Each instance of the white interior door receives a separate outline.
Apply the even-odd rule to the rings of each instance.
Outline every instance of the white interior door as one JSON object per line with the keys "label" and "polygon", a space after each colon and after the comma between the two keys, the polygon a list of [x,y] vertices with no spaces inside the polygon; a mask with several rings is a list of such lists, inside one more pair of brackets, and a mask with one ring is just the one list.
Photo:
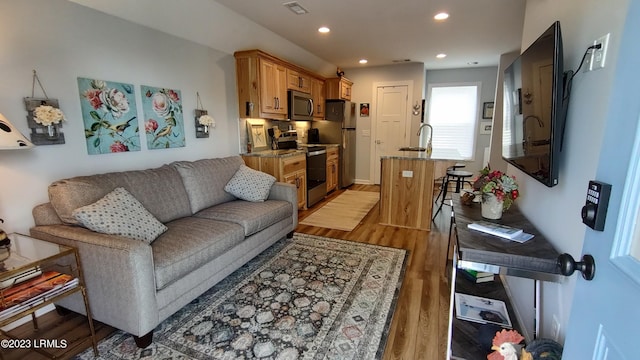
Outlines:
{"label": "white interior door", "polygon": [[408,145],[408,136],[407,132],[410,127],[407,108],[408,106],[408,85],[403,85],[399,86],[378,86],[376,97],[375,137],[373,141],[374,145],[372,166],[374,175],[373,179],[375,184],[380,184],[380,157],[385,154],[396,150],[401,147]]}
{"label": "white interior door", "polygon": [[605,228],[602,232],[587,230],[583,248],[583,254],[591,254],[595,258],[596,270],[594,279],[590,282],[578,277],[568,326],[563,359],[588,359],[599,360],[638,359],[640,352],[637,345],[640,320],[640,309],[637,304],[640,297],[640,197],[640,142],[639,111],[636,105],[640,95],[637,85],[640,80],[640,74],[636,67],[640,60],[640,53],[637,49],[636,39],[640,36],[640,28],[636,25],[640,16],[640,0],[632,0],[620,48],[614,83],[609,102],[609,108],[597,174],[598,180],[612,184],[612,190]]}

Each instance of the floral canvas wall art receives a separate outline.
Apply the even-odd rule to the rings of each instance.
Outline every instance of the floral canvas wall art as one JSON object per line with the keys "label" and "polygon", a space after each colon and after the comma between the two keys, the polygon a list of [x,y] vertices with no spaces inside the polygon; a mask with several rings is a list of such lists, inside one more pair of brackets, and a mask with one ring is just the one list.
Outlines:
{"label": "floral canvas wall art", "polygon": [[185,137],[183,116],[181,94],[180,90],[152,87],[142,85],[141,89],[143,109],[145,119],[144,123],[148,149],[155,149],[185,147]]}
{"label": "floral canvas wall art", "polygon": [[133,85],[122,83],[78,77],[78,83],[88,155],[133,151],[140,151],[140,140],[134,89]]}

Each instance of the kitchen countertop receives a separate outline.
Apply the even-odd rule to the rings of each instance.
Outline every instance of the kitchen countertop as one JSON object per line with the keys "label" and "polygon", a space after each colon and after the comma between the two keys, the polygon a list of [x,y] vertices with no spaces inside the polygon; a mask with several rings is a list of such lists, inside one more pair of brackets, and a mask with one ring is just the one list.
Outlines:
{"label": "kitchen countertop", "polygon": [[435,161],[442,160],[459,160],[460,156],[457,150],[437,149],[433,149],[431,156],[427,155],[426,151],[400,151],[400,150],[389,152],[381,156],[382,159],[404,159],[427,160],[431,160]]}
{"label": "kitchen countertop", "polygon": [[[306,154],[306,150],[298,148],[300,149],[286,149],[270,150],[266,150],[248,153],[242,153],[241,156],[266,157],[278,157],[283,158],[290,157],[301,154]],[[299,147],[318,146],[324,146],[328,148],[333,147],[339,147],[339,144],[299,144]]]}

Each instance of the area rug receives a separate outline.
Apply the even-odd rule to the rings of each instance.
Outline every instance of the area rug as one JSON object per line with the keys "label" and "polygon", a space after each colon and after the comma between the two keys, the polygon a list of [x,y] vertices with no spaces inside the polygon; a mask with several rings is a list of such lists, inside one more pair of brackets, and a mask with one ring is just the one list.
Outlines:
{"label": "area rug", "polygon": [[[405,270],[406,250],[295,233],[293,239],[284,239],[278,242],[158,326],[155,331],[153,344],[145,349],[138,349],[130,335],[118,331],[98,344],[100,359],[342,359],[380,359],[384,351],[388,330]],[[90,349],[78,355],[77,359],[95,359]]]}
{"label": "area rug", "polygon": [[304,219],[300,224],[334,229],[346,231],[352,231],[368,213],[379,200],[379,193],[377,192],[347,190]]}

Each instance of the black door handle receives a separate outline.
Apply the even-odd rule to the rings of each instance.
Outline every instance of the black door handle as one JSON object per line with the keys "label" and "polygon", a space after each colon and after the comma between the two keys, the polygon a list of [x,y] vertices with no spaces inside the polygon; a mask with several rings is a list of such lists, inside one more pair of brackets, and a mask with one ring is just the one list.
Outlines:
{"label": "black door handle", "polygon": [[560,254],[557,260],[557,265],[559,268],[562,275],[568,276],[572,275],[575,270],[577,270],[581,272],[584,279],[589,281],[593,279],[595,275],[595,261],[592,255],[586,254],[582,256],[582,261],[576,262],[574,258],[568,253]]}

